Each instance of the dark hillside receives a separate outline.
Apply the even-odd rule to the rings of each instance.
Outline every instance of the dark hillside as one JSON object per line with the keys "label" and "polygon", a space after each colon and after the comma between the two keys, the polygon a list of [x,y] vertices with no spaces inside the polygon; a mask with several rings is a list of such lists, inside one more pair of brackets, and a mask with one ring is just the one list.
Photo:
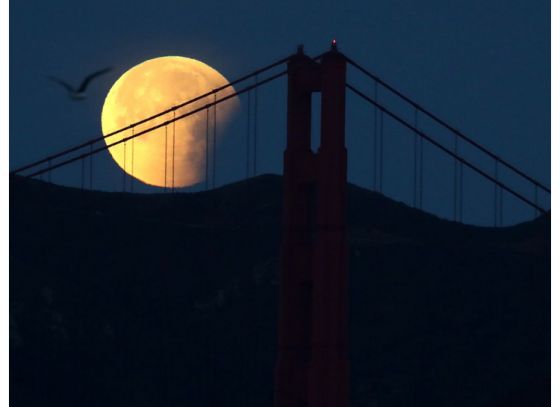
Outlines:
{"label": "dark hillside", "polygon": [[[272,406],[273,374],[276,341],[277,281],[281,209],[281,178],[270,174],[202,193],[141,195],[84,191],[18,178],[10,179],[10,392],[12,406]],[[472,227],[442,220],[363,189],[349,185],[349,221],[351,300],[351,335],[352,406],[539,406],[549,400],[550,376],[550,215],[517,226],[500,229]]]}

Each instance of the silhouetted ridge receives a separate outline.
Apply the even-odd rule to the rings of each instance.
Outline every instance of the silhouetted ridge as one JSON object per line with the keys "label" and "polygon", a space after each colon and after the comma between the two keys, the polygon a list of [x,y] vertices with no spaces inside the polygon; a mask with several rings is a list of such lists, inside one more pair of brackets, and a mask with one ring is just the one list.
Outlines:
{"label": "silhouetted ridge", "polygon": [[[271,406],[276,339],[276,309],[282,179],[276,175],[264,175],[205,192],[166,194],[134,194],[84,191],[16,177],[10,181],[10,390],[13,405],[91,406],[156,405],[223,406]],[[531,222],[500,229],[466,226],[430,215],[350,184],[348,191],[349,249],[351,288],[350,343],[353,406],[499,406],[518,396],[543,406],[543,391],[550,376],[550,214]]]}

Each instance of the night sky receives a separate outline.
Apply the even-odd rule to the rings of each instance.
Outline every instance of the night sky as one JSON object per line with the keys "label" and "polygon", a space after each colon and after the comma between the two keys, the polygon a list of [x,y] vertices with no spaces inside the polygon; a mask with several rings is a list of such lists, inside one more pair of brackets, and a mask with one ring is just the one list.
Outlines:
{"label": "night sky", "polygon": [[[151,57],[178,55],[199,59],[217,69],[230,80],[294,52],[300,42],[311,56],[327,50],[332,37],[337,39],[341,51],[491,150],[550,186],[550,1],[486,0],[465,1],[431,0],[424,1],[400,0],[345,2],[307,1],[262,2],[258,1],[226,1],[184,2],[139,0],[134,2],[101,1],[91,2],[33,0],[10,3],[10,165],[11,169],[101,134],[100,115],[104,97],[115,80],[129,68]],[[259,91],[258,149],[258,173],[280,173],[285,133],[285,79]],[[372,188],[372,111],[354,96],[348,95],[347,140],[350,182]],[[402,164],[412,161],[412,135],[387,124],[384,178],[385,193],[397,200],[412,203],[412,172]],[[452,162],[438,159],[427,149],[426,162],[425,209],[448,218],[452,213]],[[246,113],[242,111],[218,151],[218,185],[244,177],[245,125]],[[465,219],[466,223],[492,224],[492,187],[465,176]],[[116,69],[92,84],[88,100],[73,103],[58,86],[47,79],[50,74],[78,84],[86,73],[111,65]],[[120,190],[123,177],[105,152],[97,158],[96,189]],[[530,219],[534,211],[505,197],[504,222],[508,224]],[[79,184],[79,165],[53,174],[54,182],[75,186]],[[351,70],[348,77],[370,95],[372,90]],[[492,162],[480,161],[484,168],[491,172]],[[532,189],[513,183],[532,197]],[[154,192],[158,189],[137,187],[135,191]],[[441,134],[441,140],[451,146],[452,140]],[[549,199],[541,194],[542,203],[549,208]]]}

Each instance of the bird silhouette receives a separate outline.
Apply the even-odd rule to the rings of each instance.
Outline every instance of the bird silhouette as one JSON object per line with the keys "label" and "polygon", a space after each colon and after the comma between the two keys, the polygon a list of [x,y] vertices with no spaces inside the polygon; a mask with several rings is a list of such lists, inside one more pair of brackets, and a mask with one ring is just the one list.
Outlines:
{"label": "bird silhouette", "polygon": [[66,89],[70,97],[74,100],[81,100],[85,99],[87,95],[85,92],[89,84],[94,78],[102,75],[112,70],[112,67],[108,67],[97,71],[85,77],[84,79],[78,88],[74,88],[73,86],[62,80],[53,76],[49,76],[49,79],[62,86]]}

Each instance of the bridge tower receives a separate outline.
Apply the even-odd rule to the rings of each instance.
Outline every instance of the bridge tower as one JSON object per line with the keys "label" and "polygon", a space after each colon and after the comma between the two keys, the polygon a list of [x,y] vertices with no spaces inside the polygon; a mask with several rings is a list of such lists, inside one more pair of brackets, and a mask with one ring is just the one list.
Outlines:
{"label": "bridge tower", "polygon": [[[305,55],[301,46],[288,62],[287,145],[284,155],[283,200],[283,217],[277,361],[275,375],[275,407],[347,407],[349,402],[348,389],[349,380],[347,311],[348,269],[347,264],[346,209],[347,155],[345,145],[345,94],[346,60],[333,43],[332,49],[317,62]],[[321,92],[321,140],[317,154],[311,150],[312,92]]]}

